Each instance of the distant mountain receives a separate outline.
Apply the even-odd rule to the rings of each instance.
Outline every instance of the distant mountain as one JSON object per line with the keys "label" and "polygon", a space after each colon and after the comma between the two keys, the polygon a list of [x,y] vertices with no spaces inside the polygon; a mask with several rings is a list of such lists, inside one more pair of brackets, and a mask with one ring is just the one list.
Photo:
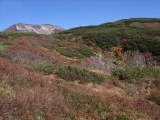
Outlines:
{"label": "distant mountain", "polygon": [[61,27],[52,25],[51,24],[47,24],[37,25],[29,24],[17,23],[19,24],[15,24],[4,30],[5,31],[11,31],[26,32],[34,32],[40,34],[46,34],[46,35],[59,32],[66,30],[62,28]]}

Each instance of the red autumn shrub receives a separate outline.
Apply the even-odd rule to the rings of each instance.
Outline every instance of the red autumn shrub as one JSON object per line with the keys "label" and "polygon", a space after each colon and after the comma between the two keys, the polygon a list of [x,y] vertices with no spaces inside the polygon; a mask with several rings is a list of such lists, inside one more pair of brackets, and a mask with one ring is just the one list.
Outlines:
{"label": "red autumn shrub", "polygon": [[26,40],[28,39],[24,40],[19,39],[17,40],[13,40],[8,42],[9,45],[28,45],[29,46],[34,45],[38,45],[39,44],[37,40]]}
{"label": "red autumn shrub", "polygon": [[44,49],[41,48],[36,46],[26,46],[22,45],[24,46],[12,46],[8,48],[7,55],[9,58],[10,59],[17,63],[31,65],[36,65],[40,63],[44,63],[51,62],[53,57],[53,55]]}
{"label": "red autumn shrub", "polygon": [[[54,116],[57,117],[59,116],[60,117],[68,112],[67,106],[65,102],[65,100],[61,93],[58,94],[50,91],[50,90],[46,88],[35,87],[31,89],[31,88],[16,89],[16,91],[15,95],[8,97],[7,96],[2,99],[1,98],[0,105],[1,105],[0,110],[0,116],[1,116],[5,119],[9,119],[10,114],[12,117],[12,119],[16,119],[16,117],[23,117],[20,119],[27,118],[32,118],[32,119],[39,115],[43,116],[42,115],[48,118],[49,116],[45,114],[50,113],[52,113],[50,117],[54,118]],[[58,92],[58,90],[55,91]],[[13,113],[15,114],[12,114]]]}
{"label": "red autumn shrub", "polygon": [[60,42],[60,47],[73,48],[78,48],[79,47],[77,43],[73,42],[62,42],[61,44]]}
{"label": "red autumn shrub", "polygon": [[[12,82],[16,84],[16,82],[21,81],[22,83],[29,80],[30,82],[36,86],[37,83],[38,87],[43,81],[44,80],[43,76],[39,73],[35,72],[31,72],[25,69],[18,64],[13,63],[10,61],[4,58],[0,57],[0,75],[3,76],[9,76],[6,78],[8,78],[8,82]],[[5,81],[6,83],[7,81],[7,80]],[[42,84],[45,85],[45,83]]]}
{"label": "red autumn shrub", "polygon": [[41,46],[50,50],[56,49],[56,45],[54,44],[49,43],[45,42],[41,42],[41,44],[40,42]]}

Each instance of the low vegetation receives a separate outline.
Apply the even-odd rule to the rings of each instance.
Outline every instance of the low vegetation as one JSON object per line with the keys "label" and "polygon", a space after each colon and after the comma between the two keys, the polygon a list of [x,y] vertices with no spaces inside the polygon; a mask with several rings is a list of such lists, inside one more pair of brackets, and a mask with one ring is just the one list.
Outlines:
{"label": "low vegetation", "polygon": [[78,48],[69,48],[61,47],[57,48],[57,51],[61,53],[63,55],[70,57],[80,58],[89,57],[93,55],[93,53],[89,47],[85,45],[81,44]]}
{"label": "low vegetation", "polygon": [[134,83],[135,82],[144,76],[142,72],[142,71],[139,70],[134,68],[129,68],[125,67],[127,68],[119,69],[115,70],[112,72],[113,76],[120,80],[122,80],[128,83]]}
{"label": "low vegetation", "polygon": [[59,54],[61,54],[65,56],[79,58],[83,58],[84,56],[75,48],[57,48],[57,51],[61,53]]}
{"label": "low vegetation", "polygon": [[77,36],[81,35],[85,43],[89,45],[94,45],[89,43],[93,43],[95,44],[104,50],[109,50],[114,47],[120,45],[122,45],[124,49],[124,51],[129,50],[134,50],[132,51],[138,50],[141,52],[150,52],[155,55],[158,56],[160,55],[160,40],[156,38],[156,36],[160,36],[160,31],[158,30],[151,29],[147,28],[141,28],[130,26],[131,23],[138,22],[142,23],[159,22],[160,20],[158,19],[146,19],[144,18],[138,19],[134,18],[136,19],[121,20],[116,22],[102,24],[98,26],[91,26],[74,28],[63,32],[59,34],[65,33],[66,34],[72,33],[76,36]]}
{"label": "low vegetation", "polygon": [[4,43],[6,42],[0,42],[0,52],[4,50],[9,46]]}
{"label": "low vegetation", "polygon": [[[57,120],[61,119],[76,120],[129,120],[160,120],[160,70],[158,61],[160,54],[160,40],[158,36],[160,36],[160,32],[158,29],[150,28],[152,23],[160,23],[160,19],[135,18],[133,19],[126,19],[110,23],[105,23],[98,26],[91,26],[75,28],[59,33],[48,35],[39,35],[34,33],[0,32],[0,112],[0,119],[13,120],[17,119],[30,120],[34,119],[37,120]],[[151,68],[132,67],[126,64],[124,60],[123,52],[128,50],[137,51],[137,50],[143,53],[152,53],[153,57],[157,60],[156,66],[150,67]],[[141,27],[142,23],[146,25],[145,27]]]}
{"label": "low vegetation", "polygon": [[12,40],[19,37],[24,35],[25,36],[40,36],[40,35],[33,32],[28,32],[30,33],[26,32],[0,32],[0,38],[2,38],[6,40]]}
{"label": "low vegetation", "polygon": [[149,68],[145,68],[141,71],[144,75],[148,77],[152,77],[156,79],[159,78],[160,78],[160,69],[151,67]]}
{"label": "low vegetation", "polygon": [[57,75],[62,78],[69,81],[77,80],[81,82],[79,83],[96,83],[100,84],[100,83],[104,82],[104,76],[100,74],[93,72],[91,72],[85,69],[81,69],[77,67],[67,66],[62,66],[64,65],[60,66],[59,66],[56,72]]}
{"label": "low vegetation", "polygon": [[43,64],[38,64],[40,65],[33,67],[35,68],[30,67],[29,69],[41,72],[44,72],[44,74],[53,74],[54,73],[55,65],[50,63],[45,65]]}
{"label": "low vegetation", "polygon": [[[109,94],[105,93],[106,99],[96,96],[88,89],[82,86],[75,86],[66,82],[48,77],[48,78],[39,73],[35,72],[31,72],[21,67],[20,65],[12,63],[10,61],[0,57],[0,71],[1,75],[0,86],[0,97],[1,101],[0,114],[2,119],[45,119],[86,119],[118,119],[122,118],[129,119],[136,119],[140,117],[146,118],[144,113],[142,114],[135,112],[129,108],[120,105],[120,104],[116,107],[112,106],[110,100],[115,101],[118,105],[118,101],[116,102],[116,98],[112,98]],[[154,113],[157,113],[158,108],[153,107]],[[149,107],[148,103],[145,105]]]}
{"label": "low vegetation", "polygon": [[31,67],[28,69],[42,72],[44,72],[44,74],[51,74],[55,73],[58,77],[62,78],[67,81],[74,81],[76,80],[80,82],[78,83],[97,83],[99,84],[105,81],[103,80],[105,79],[103,75],[93,72],[91,72],[88,70],[76,67],[64,65],[60,65],[48,64],[44,65],[46,64],[39,64],[39,65],[33,68]]}

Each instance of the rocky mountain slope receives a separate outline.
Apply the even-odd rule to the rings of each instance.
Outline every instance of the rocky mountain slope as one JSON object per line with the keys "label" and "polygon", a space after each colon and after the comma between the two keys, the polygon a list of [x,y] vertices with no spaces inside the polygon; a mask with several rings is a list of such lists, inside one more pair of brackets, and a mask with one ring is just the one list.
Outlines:
{"label": "rocky mountain slope", "polygon": [[49,24],[36,25],[28,24],[19,23],[14,25],[13,25],[10,27],[4,30],[5,31],[11,31],[26,32],[34,32],[40,34],[46,34],[46,35],[59,32],[64,31],[64,29],[58,26],[56,26]]}

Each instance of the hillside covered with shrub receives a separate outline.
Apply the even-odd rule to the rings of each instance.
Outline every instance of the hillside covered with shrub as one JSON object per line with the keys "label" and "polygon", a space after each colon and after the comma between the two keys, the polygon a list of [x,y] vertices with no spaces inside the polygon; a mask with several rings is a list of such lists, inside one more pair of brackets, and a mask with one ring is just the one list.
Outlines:
{"label": "hillside covered with shrub", "polygon": [[[104,50],[109,50],[113,47],[119,46],[120,45],[123,47],[124,51],[127,50],[131,50],[135,51],[138,50],[141,52],[150,52],[155,55],[158,56],[160,55],[160,39],[157,38],[160,36],[160,31],[158,28],[157,30],[155,24],[156,22],[160,28],[160,19],[142,18],[133,18],[131,19],[120,20],[115,22],[110,23],[106,23],[96,26],[90,26],[74,28],[63,32],[61,33],[67,34],[71,33],[76,36],[82,36],[83,39],[85,43],[89,45],[93,45],[98,46]],[[145,23],[149,24],[143,26],[144,22]],[[137,26],[136,24],[137,22]]]}
{"label": "hillside covered with shrub", "polygon": [[[135,55],[131,51],[136,51],[139,56],[149,53],[153,55],[158,62],[160,54],[160,31],[158,26],[160,22],[160,19],[138,18],[121,20],[111,23],[106,23],[96,26],[90,26],[75,28],[59,33],[48,35],[42,35],[34,33],[6,32],[0,32],[0,119],[12,120],[16,119],[23,120],[62,120],[79,120],[83,119],[88,120],[160,120],[160,67],[158,64],[148,67],[141,67],[131,66],[122,59],[127,54]],[[125,51],[129,51],[126,54]]]}

